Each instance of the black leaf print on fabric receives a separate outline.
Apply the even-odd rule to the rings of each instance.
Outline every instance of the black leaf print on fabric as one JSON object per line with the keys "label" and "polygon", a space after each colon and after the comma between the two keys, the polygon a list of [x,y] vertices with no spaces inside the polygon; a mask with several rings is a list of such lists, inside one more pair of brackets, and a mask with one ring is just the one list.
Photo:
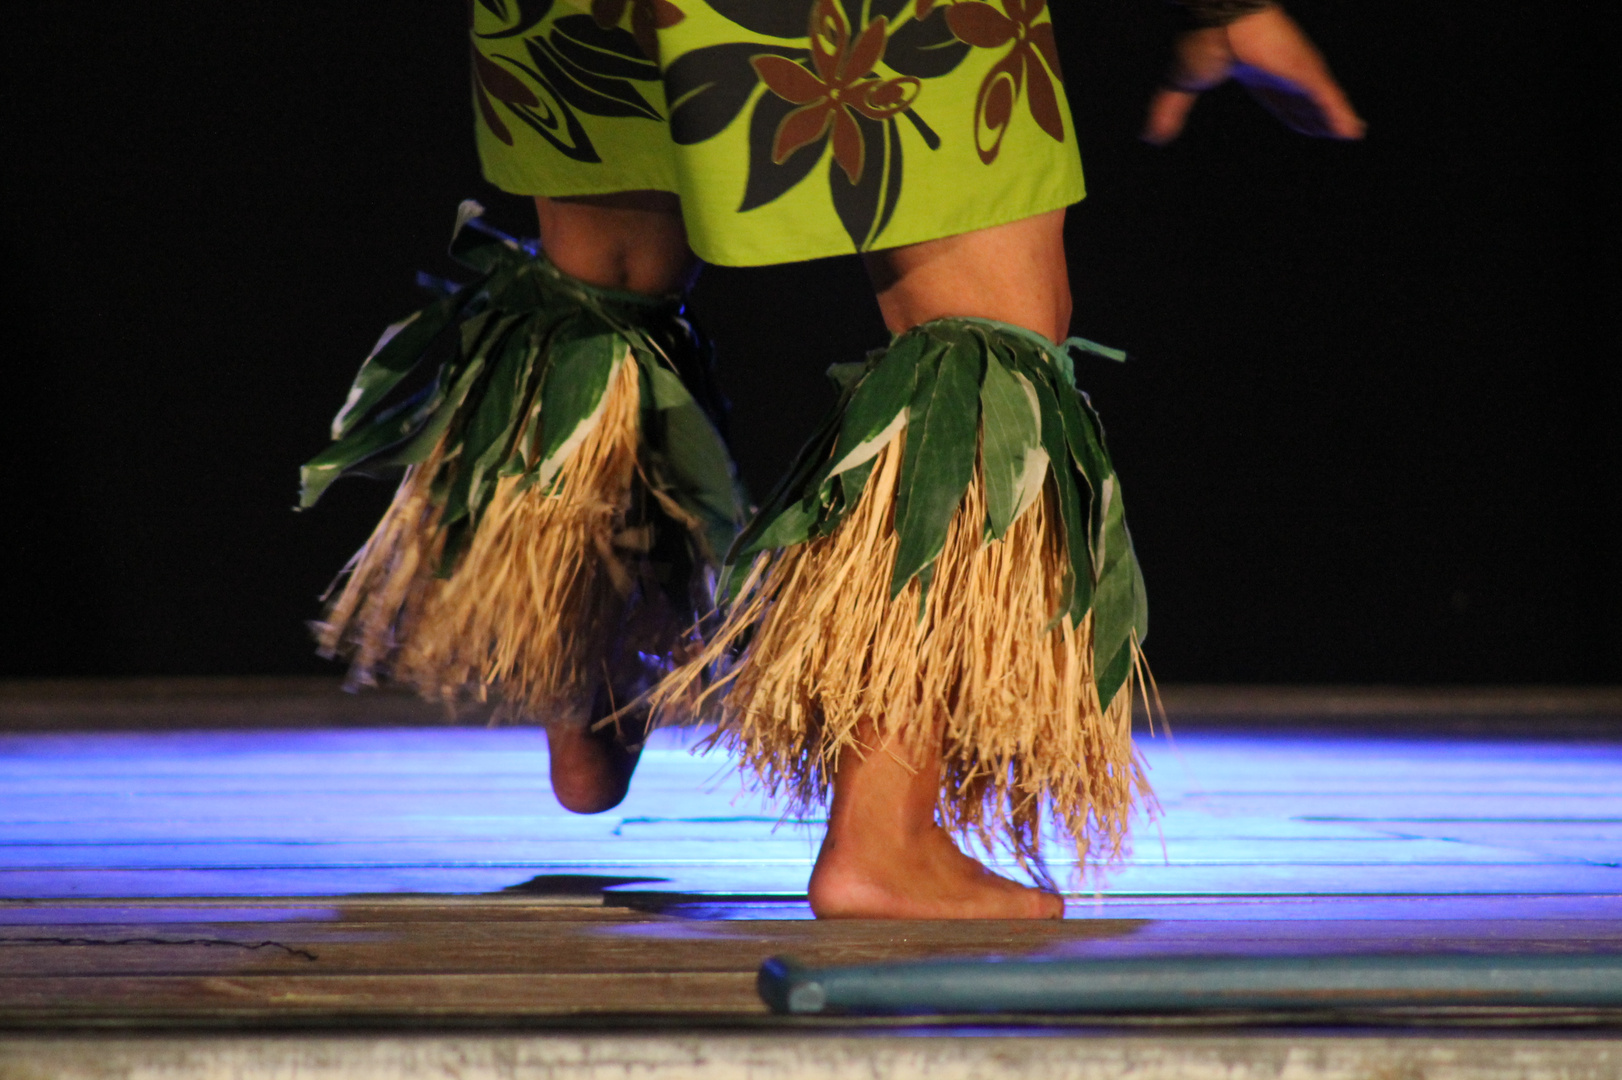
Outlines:
{"label": "black leaf print on fabric", "polygon": [[822,156],[827,142],[826,138],[796,150],[780,165],[773,162],[773,146],[779,125],[797,106],[771,93],[765,93],[757,104],[751,117],[749,136],[749,166],[745,193],[738,212],[744,212],[774,201],[800,182],[810,173]]}
{"label": "black leaf print on fabric", "polygon": [[602,28],[589,15],[559,17],[553,25],[549,40],[559,54],[584,71],[604,78],[649,81],[660,79],[659,68],[644,57],[634,36],[628,31],[618,27]]}
{"label": "black leaf print on fabric", "polygon": [[[779,38],[797,39],[808,37],[811,16],[816,0],[707,0],[711,8],[729,20],[756,33]],[[893,25],[904,9],[917,0],[839,0],[851,24],[861,26],[881,16]]]}
{"label": "black leaf print on fabric", "polygon": [[640,116],[656,120],[661,119],[657,111],[624,79],[608,79],[594,75],[563,58],[553,46],[536,38],[530,38],[525,41],[537,71],[563,101],[587,114],[603,116]]}
{"label": "black leaf print on fabric", "polygon": [[900,192],[902,152],[895,120],[876,121],[864,116],[857,116],[856,120],[866,149],[866,165],[858,182],[853,185],[835,160],[829,163],[829,181],[834,207],[846,231],[858,251],[870,248],[893,216]]}
{"label": "black leaf print on fabric", "polygon": [[946,8],[937,6],[925,20],[908,20],[890,35],[884,59],[885,64],[900,74],[921,78],[933,78],[945,75],[956,69],[972,48],[953,34],[945,16]]}
{"label": "black leaf print on fabric", "polygon": [[[738,116],[759,83],[759,76],[750,62],[753,56],[772,54],[803,62],[809,55],[808,50],[766,46],[749,43],[730,43],[693,50],[678,58],[665,72],[665,93],[670,113],[669,126],[673,140],[679,145],[690,145],[705,141],[719,134]],[[770,160],[770,142],[768,138],[766,158]]]}
{"label": "black leaf print on fabric", "polygon": [[[495,137],[508,145],[513,145],[512,136],[495,105],[498,100],[513,115],[571,159],[591,163],[602,161],[589,137],[570,108],[557,94],[550,83],[537,72],[506,56],[486,57],[475,47],[472,51],[475,97],[480,115]],[[527,82],[508,70],[508,65],[528,77]]]}
{"label": "black leaf print on fabric", "polygon": [[[514,25],[497,32],[479,35],[481,39],[491,40],[521,36],[544,19],[553,6],[554,0],[517,0],[518,17]],[[508,5],[502,0],[479,0],[482,6],[504,21],[508,18]]]}
{"label": "black leaf print on fabric", "polygon": [[581,123],[564,101],[542,80],[536,78],[536,86],[546,95],[536,106],[515,108],[513,113],[528,126],[566,156],[578,161],[596,164],[602,160]]}
{"label": "black leaf print on fabric", "polygon": [[710,7],[725,18],[755,33],[773,37],[795,39],[806,37],[814,0],[707,0]]}
{"label": "black leaf print on fabric", "polygon": [[930,150],[938,150],[941,145],[941,137],[930,125],[925,122],[915,109],[909,109],[901,114],[911,123]]}
{"label": "black leaf print on fabric", "polygon": [[892,118],[885,122],[887,143],[884,203],[881,215],[871,235],[874,241],[885,230],[894,214],[898,205],[903,183],[903,154],[897,121]]}

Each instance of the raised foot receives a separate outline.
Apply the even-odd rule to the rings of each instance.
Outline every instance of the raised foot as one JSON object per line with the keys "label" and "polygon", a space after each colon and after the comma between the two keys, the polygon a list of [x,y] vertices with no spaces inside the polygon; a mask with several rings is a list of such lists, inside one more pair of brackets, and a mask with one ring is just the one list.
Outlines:
{"label": "raised foot", "polygon": [[645,735],[645,723],[636,718],[625,718],[617,731],[613,724],[593,731],[586,725],[560,725],[547,728],[550,765],[550,780],[554,795],[563,807],[575,813],[586,814],[602,813],[618,805],[625,797],[640,755],[640,744]]}
{"label": "raised foot", "polygon": [[902,844],[880,843],[870,838],[841,836],[829,831],[808,886],[810,905],[817,918],[973,919],[1062,919],[1065,913],[1062,898],[1051,892],[1026,886],[995,874],[956,848],[946,830],[936,827]]}

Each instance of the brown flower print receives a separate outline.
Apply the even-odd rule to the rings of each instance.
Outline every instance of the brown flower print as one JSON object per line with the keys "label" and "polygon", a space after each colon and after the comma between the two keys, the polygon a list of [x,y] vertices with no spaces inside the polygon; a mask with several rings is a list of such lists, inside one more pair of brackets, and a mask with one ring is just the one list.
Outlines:
{"label": "brown flower print", "polygon": [[957,2],[947,9],[946,16],[953,34],[962,41],[978,48],[998,48],[1012,43],[1013,49],[989,71],[980,88],[975,107],[975,146],[983,162],[990,164],[997,156],[1022,90],[1026,90],[1031,114],[1041,129],[1057,141],[1064,142],[1062,115],[1050,71],[1062,83],[1057,50],[1051,23],[1034,24],[1047,7],[1047,0],[1002,0],[1006,15],[987,2]]}
{"label": "brown flower print", "polygon": [[920,80],[910,77],[887,79],[869,77],[885,51],[888,23],[883,15],[869,23],[853,43],[850,23],[841,5],[832,0],[819,0],[811,15],[809,33],[814,71],[784,57],[766,54],[753,57],[750,61],[763,82],[777,96],[800,107],[787,114],[777,127],[772,150],[773,164],[781,164],[797,150],[820,140],[832,129],[833,155],[852,185],[858,183],[865,165],[865,145],[852,111],[880,122],[907,110],[919,92]]}
{"label": "brown flower print", "polygon": [[659,58],[658,30],[675,26],[685,18],[684,13],[669,0],[592,0],[591,15],[598,26],[606,30],[618,26],[627,8],[631,10],[631,31],[644,55],[651,61],[657,62]]}

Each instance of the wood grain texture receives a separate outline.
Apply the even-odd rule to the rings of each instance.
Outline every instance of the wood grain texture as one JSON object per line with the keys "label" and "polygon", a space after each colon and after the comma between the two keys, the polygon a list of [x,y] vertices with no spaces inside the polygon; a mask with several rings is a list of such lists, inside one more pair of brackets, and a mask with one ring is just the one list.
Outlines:
{"label": "wood grain texture", "polygon": [[[328,690],[154,684],[134,696],[110,686],[0,695],[0,729],[17,708],[64,719],[59,731],[0,734],[0,896],[0,996],[0,1024],[396,1024],[646,1017],[758,1020],[755,973],[766,957],[787,954],[814,966],[993,956],[1321,956],[1438,951],[1474,953],[1622,952],[1622,745],[1597,739],[1437,738],[1382,728],[1343,700],[1287,693],[1205,701],[1208,716],[1250,706],[1280,723],[1271,733],[1211,730],[1144,744],[1166,814],[1139,829],[1137,851],[1102,882],[1072,895],[1069,920],[1057,923],[809,921],[803,891],[821,822],[780,822],[779,810],[726,775],[726,762],[692,757],[685,737],[661,733],[649,747],[629,799],[611,813],[582,818],[560,811],[548,790],[544,734],[533,729],[316,727],[268,730],[238,725]],[[1566,713],[1603,714],[1606,697],[1571,695],[1522,700],[1506,713],[1530,721]],[[1284,730],[1297,707],[1366,728],[1304,738]],[[87,717],[177,719],[169,730],[73,731]],[[1398,716],[1445,709],[1445,702],[1413,699]],[[192,730],[177,722],[212,716],[219,730]],[[1493,703],[1457,696],[1455,716]],[[209,712],[227,698],[248,712]]]}
{"label": "wood grain texture", "polygon": [[645,972],[521,974],[377,974],[217,976],[54,976],[17,980],[17,989],[8,991],[4,1011],[13,1021],[47,1015],[61,1018],[94,1016],[130,1019],[219,1016],[296,1018],[313,1014],[334,1017],[437,1015],[518,1017],[528,1015],[707,1013],[753,1015],[767,1012],[756,993],[754,972]]}
{"label": "wood grain texture", "polygon": [[[1520,918],[1232,918],[1124,919],[1085,917],[1059,922],[942,921],[930,922],[688,919],[617,908],[461,903],[438,905],[425,898],[410,904],[246,905],[0,904],[0,1026],[88,1020],[134,1023],[163,1021],[334,1022],[410,1018],[650,1015],[759,1016],[754,975],[767,956],[788,955],[815,966],[988,956],[1066,958],[1198,955],[1282,956],[1422,952],[1622,952],[1622,901],[1538,913],[1535,901],[1523,905]],[[124,922],[136,910],[148,918]]]}
{"label": "wood grain texture", "polygon": [[[787,952],[821,965],[865,963],[947,956],[1018,955],[1133,933],[1139,924],[1129,921],[1093,920],[1047,923],[983,921],[958,923],[707,921],[648,917],[581,921],[419,922],[342,921],[317,923],[37,925],[0,928],[0,978],[36,978],[59,975],[391,974],[678,973],[755,972],[767,957]],[[10,992],[0,985],[0,1003]]]}

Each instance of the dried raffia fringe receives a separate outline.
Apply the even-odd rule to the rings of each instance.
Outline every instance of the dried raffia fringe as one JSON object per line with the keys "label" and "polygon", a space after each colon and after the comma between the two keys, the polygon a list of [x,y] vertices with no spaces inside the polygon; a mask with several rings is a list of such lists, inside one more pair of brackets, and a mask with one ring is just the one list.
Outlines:
{"label": "dried raffia fringe", "polygon": [[347,580],[316,630],[323,655],[351,655],[351,683],[369,685],[386,676],[452,707],[471,700],[485,703],[499,687],[500,713],[567,723],[585,722],[612,650],[624,632],[630,601],[638,591],[637,549],[645,546],[646,530],[627,520],[637,496],[647,493],[637,467],[639,384],[637,363],[628,355],[620,361],[604,395],[602,416],[564,465],[550,491],[519,476],[502,477],[465,554],[448,578],[434,575],[445,537],[428,482],[438,471],[444,447],[408,472],[372,537],[345,569]]}
{"label": "dried raffia fringe", "polygon": [[1123,857],[1134,804],[1154,813],[1153,798],[1131,740],[1133,679],[1101,710],[1092,674],[1091,614],[1078,627],[1052,616],[1060,606],[1067,560],[1052,481],[1000,541],[984,542],[985,493],[978,469],[954,517],[920,618],[917,579],[892,600],[888,591],[897,543],[892,523],[904,432],[881,450],[861,501],[830,535],[758,557],[734,605],[694,658],[674,672],[653,694],[656,711],[687,708],[720,723],[713,739],[737,753],[771,796],[786,798],[794,815],[824,804],[841,751],[869,752],[857,731],[868,720],[881,736],[892,733],[912,761],[929,761],[938,750],[943,766],[936,814],[943,825],[989,852],[1004,848],[1033,878],[1052,884],[1041,851],[1043,812],[1050,809],[1075,845],[1079,871]]}

